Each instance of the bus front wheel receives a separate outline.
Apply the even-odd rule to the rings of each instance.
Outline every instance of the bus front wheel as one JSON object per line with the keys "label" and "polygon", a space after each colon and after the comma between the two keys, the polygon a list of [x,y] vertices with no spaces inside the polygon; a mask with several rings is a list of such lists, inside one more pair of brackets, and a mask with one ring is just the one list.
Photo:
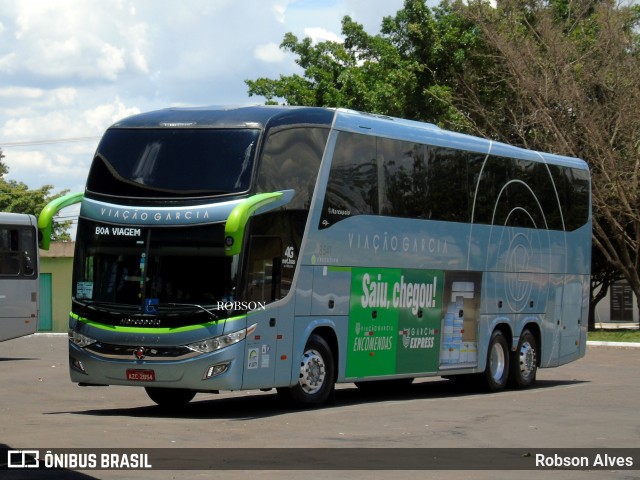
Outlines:
{"label": "bus front wheel", "polygon": [[488,391],[495,392],[503,390],[506,386],[509,374],[509,349],[507,340],[504,335],[500,330],[495,330],[492,334],[489,344],[487,356],[487,362],[485,371],[483,375],[484,385]]}
{"label": "bus front wheel", "polygon": [[326,341],[320,335],[312,334],[307,341],[300,364],[298,384],[286,389],[278,389],[279,393],[292,401],[295,406],[302,407],[311,407],[323,405],[334,392],[335,382],[335,372],[333,356],[330,348]]}
{"label": "bus front wheel", "polygon": [[166,408],[179,408],[185,406],[195,397],[196,391],[185,389],[159,388],[155,387],[145,387],[146,392],[150,398],[152,400],[161,407]]}

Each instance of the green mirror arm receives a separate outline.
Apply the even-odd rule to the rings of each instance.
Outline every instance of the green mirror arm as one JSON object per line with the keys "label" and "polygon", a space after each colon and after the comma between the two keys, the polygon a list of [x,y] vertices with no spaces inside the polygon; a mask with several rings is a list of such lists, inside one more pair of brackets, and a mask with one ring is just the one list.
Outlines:
{"label": "green mirror arm", "polygon": [[260,208],[278,200],[283,196],[283,192],[274,192],[270,193],[263,193],[254,195],[246,199],[232,209],[225,226],[225,255],[232,256],[237,254],[241,251],[244,234],[247,222],[253,213]]}
{"label": "green mirror arm", "polygon": [[74,193],[72,194],[68,194],[53,200],[44,207],[38,218],[38,229],[40,234],[39,247],[44,250],[49,250],[53,225],[53,218],[59,211],[68,206],[81,202],[84,193]]}

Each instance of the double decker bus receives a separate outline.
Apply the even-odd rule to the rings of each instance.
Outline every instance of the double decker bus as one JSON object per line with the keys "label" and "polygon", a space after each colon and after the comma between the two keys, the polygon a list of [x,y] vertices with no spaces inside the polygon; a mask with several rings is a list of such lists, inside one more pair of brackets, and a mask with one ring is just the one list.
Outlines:
{"label": "double decker bus", "polygon": [[37,222],[33,215],[1,212],[0,217],[0,341],[8,340],[35,333],[38,327],[39,311],[39,262]]}
{"label": "double decker bus", "polygon": [[316,406],[328,401],[337,382],[352,382],[361,388],[394,388],[420,377],[439,376],[481,383],[490,391],[531,386],[538,368],[559,366],[585,355],[591,248],[590,174],[583,160],[516,148],[488,140],[446,131],[434,125],[338,109],[256,106],[231,108],[176,108],[141,114],[119,121],[106,131],[96,151],[82,199],[77,233],[69,333],[70,378],[81,386],[122,385],[142,387],[157,404],[176,407],[188,403],[196,393],[273,388],[300,406]]}

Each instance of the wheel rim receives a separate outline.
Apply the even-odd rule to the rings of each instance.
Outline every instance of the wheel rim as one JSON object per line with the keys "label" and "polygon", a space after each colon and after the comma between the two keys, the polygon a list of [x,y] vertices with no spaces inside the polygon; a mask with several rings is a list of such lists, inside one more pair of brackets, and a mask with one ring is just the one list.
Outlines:
{"label": "wheel rim", "polygon": [[326,375],[326,367],[323,358],[317,350],[310,349],[304,353],[301,365],[299,384],[303,391],[308,394],[313,394],[319,391],[322,387],[324,383]]}
{"label": "wheel rim", "polygon": [[536,353],[534,347],[528,342],[524,342],[521,347],[519,353],[519,359],[520,371],[521,375],[524,379],[528,379],[532,377],[536,369]]}
{"label": "wheel rim", "polygon": [[504,375],[506,363],[505,358],[505,353],[503,349],[499,343],[495,343],[492,348],[491,352],[490,363],[490,369],[492,378],[496,383],[500,383],[502,380]]}

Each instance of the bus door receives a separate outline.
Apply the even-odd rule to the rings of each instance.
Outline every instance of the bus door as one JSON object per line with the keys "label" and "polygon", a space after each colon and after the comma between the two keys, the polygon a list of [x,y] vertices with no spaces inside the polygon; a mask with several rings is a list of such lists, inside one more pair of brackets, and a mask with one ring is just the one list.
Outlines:
{"label": "bus door", "polygon": [[288,386],[292,378],[292,332],[291,323],[294,317],[293,310],[294,302],[289,302],[283,305],[268,305],[265,310],[257,310],[247,315],[247,326],[257,324],[258,326],[254,332],[247,336],[244,362],[243,389],[252,388],[270,388],[274,386]]}
{"label": "bus door", "polygon": [[583,321],[583,311],[582,307],[583,303],[583,289],[582,284],[578,278],[567,278],[565,283],[562,301],[562,313],[560,321],[560,341],[559,364],[563,364],[578,358],[581,348],[581,338],[580,334]]}
{"label": "bus door", "polygon": [[243,389],[273,387],[275,379],[275,361],[278,346],[280,323],[280,307],[270,304],[280,297],[282,252],[282,241],[279,236],[263,235],[252,235],[248,243],[249,247],[246,269],[244,292],[242,296],[243,307],[247,309],[247,326],[257,325],[255,331],[247,337],[244,361]]}

